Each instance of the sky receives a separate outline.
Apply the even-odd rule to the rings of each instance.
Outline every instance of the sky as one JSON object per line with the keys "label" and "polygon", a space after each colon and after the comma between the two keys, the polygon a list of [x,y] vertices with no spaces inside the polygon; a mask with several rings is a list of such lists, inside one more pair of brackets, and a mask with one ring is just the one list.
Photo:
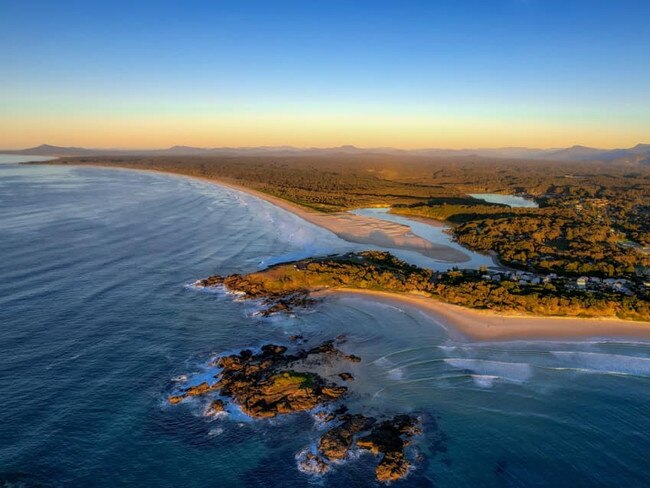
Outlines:
{"label": "sky", "polygon": [[62,1],[0,0],[0,148],[24,148],[44,143],[65,146],[128,148],[158,148],[180,145],[207,147],[281,145],[328,147],[349,144],[365,147],[458,148],[521,146],[549,148],[580,144],[598,147],[627,147],[650,140],[650,0],[472,0],[386,1],[320,0],[106,1]]}

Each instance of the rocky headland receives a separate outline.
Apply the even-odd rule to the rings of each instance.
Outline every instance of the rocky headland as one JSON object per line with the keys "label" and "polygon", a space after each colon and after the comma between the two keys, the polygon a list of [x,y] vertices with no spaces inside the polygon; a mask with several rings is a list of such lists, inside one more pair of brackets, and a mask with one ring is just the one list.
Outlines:
{"label": "rocky headland", "polygon": [[501,314],[539,316],[622,319],[650,324],[650,301],[647,294],[630,295],[584,290],[568,281],[545,282],[539,276],[529,283],[513,274],[503,274],[471,269],[437,272],[409,264],[387,252],[377,251],[363,251],[353,253],[316,257],[274,265],[264,270],[245,275],[213,276],[195,283],[200,287],[222,286],[230,292],[241,294],[243,298],[261,300],[265,308],[260,314],[269,315],[279,312],[290,312],[294,309],[313,305],[315,293],[325,290],[360,290],[426,297],[458,306]]}

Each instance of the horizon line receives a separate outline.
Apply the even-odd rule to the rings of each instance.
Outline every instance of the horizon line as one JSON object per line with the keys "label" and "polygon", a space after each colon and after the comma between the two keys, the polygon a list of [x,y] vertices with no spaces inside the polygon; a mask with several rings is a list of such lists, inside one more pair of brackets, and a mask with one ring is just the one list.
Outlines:
{"label": "horizon line", "polygon": [[280,149],[287,148],[299,150],[330,149],[341,149],[345,148],[363,150],[395,150],[407,152],[429,150],[454,151],[488,150],[511,149],[540,150],[558,150],[574,148],[584,148],[604,150],[629,149],[641,145],[649,144],[640,142],[628,147],[613,146],[609,147],[601,146],[589,146],[578,143],[568,146],[551,146],[547,147],[537,146],[509,146],[447,147],[428,146],[409,148],[394,146],[358,146],[354,144],[341,144],[337,146],[295,146],[290,144],[268,145],[228,146],[195,146],[184,144],[173,144],[165,147],[157,146],[145,147],[137,146],[115,147],[105,147],[97,146],[91,147],[80,145],[60,145],[44,143],[35,146],[20,148],[2,147],[0,151],[22,151],[47,147],[66,149],[72,148],[85,150],[120,151],[127,151],[131,150],[142,151],[168,150],[175,148],[183,148],[207,150],[230,149],[255,149],[259,148]]}

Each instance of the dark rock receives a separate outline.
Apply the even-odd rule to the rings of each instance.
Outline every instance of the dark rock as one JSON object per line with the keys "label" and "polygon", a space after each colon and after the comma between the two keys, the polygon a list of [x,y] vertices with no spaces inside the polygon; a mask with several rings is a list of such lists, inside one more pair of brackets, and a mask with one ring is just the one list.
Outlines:
{"label": "dark rock", "polygon": [[298,465],[300,470],[306,473],[318,475],[323,475],[329,470],[329,466],[321,457],[314,454],[308,451],[302,458],[298,460]]}
{"label": "dark rock", "polygon": [[354,378],[352,374],[348,372],[343,372],[345,373],[341,373],[338,375],[343,381],[347,381],[354,380]]}
{"label": "dark rock", "polygon": [[418,419],[407,415],[399,415],[390,420],[384,421],[374,427],[369,435],[357,439],[356,443],[358,447],[369,450],[374,454],[382,456],[375,473],[378,480],[384,482],[392,481],[403,478],[408,472],[410,465],[405,456],[404,450],[412,437],[421,433]]}
{"label": "dark rock", "polygon": [[212,416],[217,415],[225,411],[225,404],[222,400],[218,399],[216,399],[211,402],[206,411],[206,415]]}
{"label": "dark rock", "polygon": [[224,282],[224,277],[223,277],[219,275],[215,275],[205,279],[199,280],[196,284],[197,286],[204,287],[210,287],[222,285]]}
{"label": "dark rock", "polygon": [[329,460],[339,460],[345,458],[353,443],[353,436],[370,427],[374,420],[361,415],[345,415],[341,424],[327,431],[321,438],[318,445],[318,451]]}
{"label": "dark rock", "polygon": [[170,403],[177,403],[189,396],[201,395],[218,389],[221,395],[230,398],[239,405],[244,413],[253,417],[273,417],[277,415],[310,410],[319,405],[331,402],[341,397],[347,392],[347,388],[330,383],[315,373],[294,371],[291,367],[292,363],[313,354],[324,352],[341,353],[328,342],[314,350],[297,356],[286,355],[286,346],[271,344],[264,345],[258,355],[247,349],[239,353],[218,358],[212,363],[222,369],[215,377],[219,380],[211,386],[206,382],[187,389],[180,395],[169,397]]}
{"label": "dark rock", "polygon": [[[281,355],[285,353],[287,349],[285,346],[281,346],[272,344],[269,344],[262,346],[261,350],[264,355],[271,355],[276,356]],[[252,355],[245,358],[246,359],[251,359]]]}
{"label": "dark rock", "polygon": [[406,459],[402,451],[390,451],[385,454],[375,470],[377,480],[384,482],[395,481],[407,476],[410,465]]}
{"label": "dark rock", "polygon": [[195,396],[199,396],[207,393],[217,388],[216,383],[210,386],[207,382],[203,382],[197,385],[187,388],[179,395],[170,396],[168,399],[169,403],[176,404],[188,397]]}

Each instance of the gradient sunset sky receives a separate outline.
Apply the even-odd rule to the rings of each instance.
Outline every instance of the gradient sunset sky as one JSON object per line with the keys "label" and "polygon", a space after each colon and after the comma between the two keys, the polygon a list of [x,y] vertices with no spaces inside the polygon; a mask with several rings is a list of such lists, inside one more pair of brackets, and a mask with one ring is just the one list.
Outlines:
{"label": "gradient sunset sky", "polygon": [[343,1],[313,0],[130,2],[0,0],[0,148],[23,148],[43,143],[92,147],[243,146],[266,145],[327,146],[340,145],[449,148],[513,146],[556,147],[582,144],[600,147],[627,147],[650,139],[650,0],[515,0]]}

